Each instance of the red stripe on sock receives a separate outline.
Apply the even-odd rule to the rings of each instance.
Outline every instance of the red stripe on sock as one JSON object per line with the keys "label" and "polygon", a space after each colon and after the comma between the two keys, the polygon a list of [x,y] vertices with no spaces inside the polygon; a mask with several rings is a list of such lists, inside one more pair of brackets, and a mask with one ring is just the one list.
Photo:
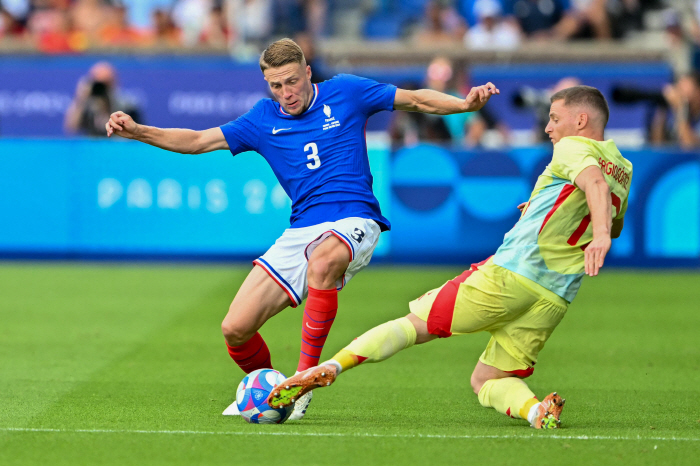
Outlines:
{"label": "red stripe on sock", "polygon": [[337,313],[338,303],[338,293],[336,289],[326,290],[320,290],[309,287],[309,294],[306,303],[302,323],[302,338],[300,358],[297,371],[302,371],[314,366],[318,365],[322,350]]}
{"label": "red stripe on sock", "polygon": [[428,330],[430,334],[443,338],[452,336],[451,327],[457,293],[459,289],[459,285],[465,281],[476,271],[484,264],[491,258],[490,257],[485,260],[476,264],[472,264],[470,268],[454,279],[447,282],[439,292],[431,308],[427,322]]}
{"label": "red stripe on sock", "polygon": [[226,344],[230,356],[239,366],[244,372],[249,373],[259,369],[268,368],[272,368],[271,360],[271,356],[268,348],[260,333],[256,333],[252,338],[242,345],[232,347]]}

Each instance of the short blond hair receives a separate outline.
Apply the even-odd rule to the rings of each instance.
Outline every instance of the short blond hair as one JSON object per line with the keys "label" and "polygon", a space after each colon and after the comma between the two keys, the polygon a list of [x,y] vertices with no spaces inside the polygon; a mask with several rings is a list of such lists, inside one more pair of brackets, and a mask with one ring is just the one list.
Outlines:
{"label": "short blond hair", "polygon": [[305,65],[306,61],[302,50],[296,42],[289,38],[285,38],[274,42],[267,47],[262,53],[259,60],[259,64],[262,72],[269,68],[275,68],[283,66],[287,64],[294,63]]}

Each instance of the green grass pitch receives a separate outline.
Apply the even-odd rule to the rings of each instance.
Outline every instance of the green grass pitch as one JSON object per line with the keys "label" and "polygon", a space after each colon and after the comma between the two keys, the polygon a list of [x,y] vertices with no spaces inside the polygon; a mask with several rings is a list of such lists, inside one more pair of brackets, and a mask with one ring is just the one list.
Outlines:
{"label": "green grass pitch", "polygon": [[[360,367],[343,375],[333,387],[318,391],[305,420],[270,426],[248,425],[239,418],[221,416],[221,411],[233,401],[235,389],[243,374],[227,356],[219,324],[250,266],[3,263],[0,272],[0,465],[156,464],[171,465],[318,464],[566,464],[700,464],[700,274],[679,272],[628,272],[605,270],[599,277],[585,279],[581,292],[542,353],[530,386],[540,397],[555,389],[568,399],[560,431],[541,432],[480,406],[468,383],[471,371],[489,336],[484,334],[440,340],[408,350],[383,363]],[[407,313],[407,302],[460,272],[457,268],[408,268],[372,266],[358,275],[340,295],[340,311],[323,355],[329,357],[356,336],[375,325]],[[299,351],[301,308],[286,310],[262,327],[277,369],[288,374],[294,372]]]}

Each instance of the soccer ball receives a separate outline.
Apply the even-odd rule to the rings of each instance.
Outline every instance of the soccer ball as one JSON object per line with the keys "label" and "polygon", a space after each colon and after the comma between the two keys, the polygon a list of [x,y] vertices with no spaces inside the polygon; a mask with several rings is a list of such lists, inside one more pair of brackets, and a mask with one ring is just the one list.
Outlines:
{"label": "soccer ball", "polygon": [[294,407],[293,405],[286,407],[277,409],[270,407],[267,403],[267,399],[272,389],[277,385],[287,379],[282,373],[272,369],[259,369],[248,374],[240,383],[237,389],[236,400],[239,411],[242,417],[249,423],[264,424],[280,424],[286,421],[292,412]]}

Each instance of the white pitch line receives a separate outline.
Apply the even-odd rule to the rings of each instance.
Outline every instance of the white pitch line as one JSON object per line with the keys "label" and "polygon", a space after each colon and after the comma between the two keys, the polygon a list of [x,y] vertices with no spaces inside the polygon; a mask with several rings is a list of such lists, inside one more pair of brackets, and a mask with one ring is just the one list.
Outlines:
{"label": "white pitch line", "polygon": [[356,434],[348,433],[280,432],[241,432],[231,431],[227,432],[174,430],[130,430],[108,429],[65,429],[0,427],[0,431],[9,432],[42,433],[77,433],[100,434],[146,434],[179,435],[267,436],[317,437],[396,438],[429,439],[464,439],[468,440],[491,439],[546,439],[569,440],[611,440],[634,441],[676,441],[699,442],[700,438],[673,437],[611,436],[587,435],[532,434],[494,435],[452,435],[430,434],[383,434],[361,433]]}

